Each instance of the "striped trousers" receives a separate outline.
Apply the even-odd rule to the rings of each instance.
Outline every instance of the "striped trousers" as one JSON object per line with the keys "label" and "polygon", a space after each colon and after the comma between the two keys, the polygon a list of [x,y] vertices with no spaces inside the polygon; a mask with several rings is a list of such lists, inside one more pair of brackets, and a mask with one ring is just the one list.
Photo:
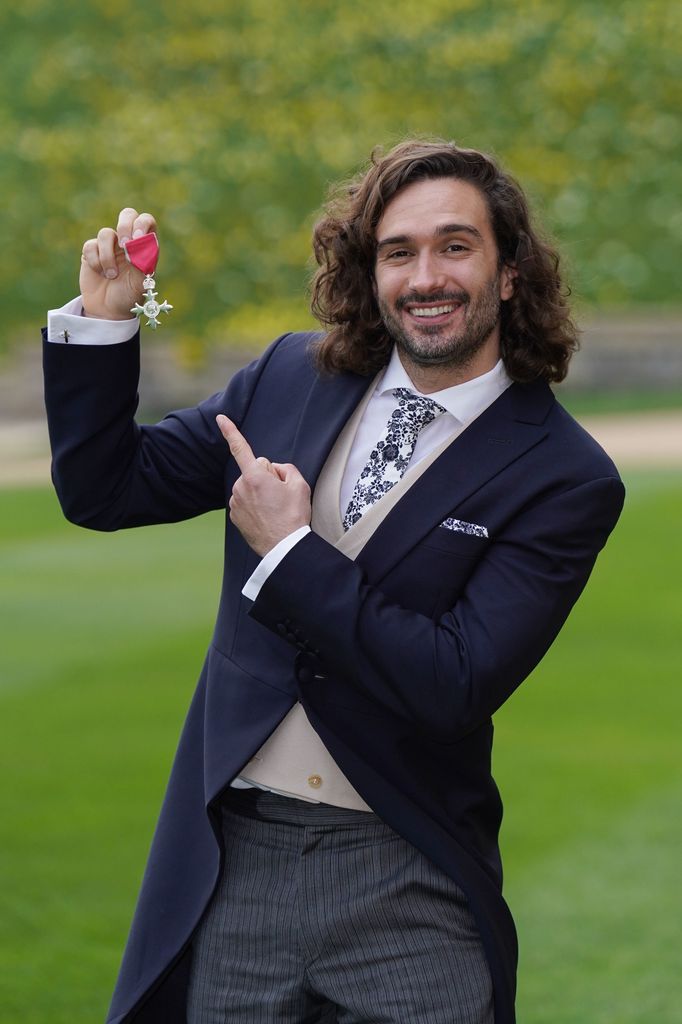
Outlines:
{"label": "striped trousers", "polygon": [[188,999],[188,1024],[425,1024],[493,1024],[492,983],[477,929],[463,893],[449,877],[374,814],[284,797],[257,789],[229,789],[223,801],[225,864],[218,888],[195,935]]}

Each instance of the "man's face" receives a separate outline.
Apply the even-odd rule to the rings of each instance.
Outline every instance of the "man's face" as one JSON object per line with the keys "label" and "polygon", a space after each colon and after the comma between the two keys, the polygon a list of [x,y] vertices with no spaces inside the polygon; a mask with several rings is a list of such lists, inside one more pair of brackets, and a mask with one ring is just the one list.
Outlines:
{"label": "man's face", "polygon": [[377,252],[375,268],[375,292],[384,323],[408,365],[468,370],[467,376],[475,376],[491,368],[499,357],[499,322],[501,301],[512,296],[513,270],[498,267],[498,254],[485,200],[476,187],[451,177],[415,182],[397,194],[387,206],[377,227]]}

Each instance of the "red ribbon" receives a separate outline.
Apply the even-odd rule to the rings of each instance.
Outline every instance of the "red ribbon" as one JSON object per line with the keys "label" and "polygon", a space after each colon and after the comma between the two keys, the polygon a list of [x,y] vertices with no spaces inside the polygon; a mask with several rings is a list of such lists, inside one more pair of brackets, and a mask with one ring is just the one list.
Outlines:
{"label": "red ribbon", "polygon": [[153,231],[140,237],[131,239],[123,245],[126,257],[130,263],[146,275],[153,275],[159,256],[159,245],[157,236]]}

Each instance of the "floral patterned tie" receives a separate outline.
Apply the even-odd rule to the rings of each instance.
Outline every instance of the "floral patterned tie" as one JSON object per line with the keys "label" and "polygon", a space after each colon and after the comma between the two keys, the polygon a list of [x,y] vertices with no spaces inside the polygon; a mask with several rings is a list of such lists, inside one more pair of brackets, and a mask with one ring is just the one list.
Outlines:
{"label": "floral patterned tie", "polygon": [[424,426],[446,411],[443,407],[428,397],[416,394],[405,388],[395,388],[394,393],[399,401],[384,430],[371,452],[367,463],[356,484],[343,520],[343,527],[347,530],[357,522],[367,509],[391,489],[403,476],[412,457],[419,433]]}

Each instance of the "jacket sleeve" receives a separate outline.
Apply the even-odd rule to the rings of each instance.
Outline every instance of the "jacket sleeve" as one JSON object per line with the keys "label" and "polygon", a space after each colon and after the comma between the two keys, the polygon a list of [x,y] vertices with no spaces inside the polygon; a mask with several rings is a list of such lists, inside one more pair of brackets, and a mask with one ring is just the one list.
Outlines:
{"label": "jacket sleeve", "polygon": [[172,412],[156,425],[138,425],[135,421],[140,362],[139,333],[130,341],[110,346],[58,345],[43,341],[45,399],[52,454],[52,478],[64,513],[71,522],[93,529],[105,531],[154,523],[173,522],[226,506],[224,479],[229,450],[214,420],[220,411],[241,424],[261,374],[282,335],[259,358],[234,376],[225,390],[218,392],[194,408]]}
{"label": "jacket sleeve", "polygon": [[313,532],[298,542],[269,577],[249,613],[260,622],[312,652],[308,659],[313,668],[298,674],[300,689],[326,687],[331,702],[336,677],[384,710],[405,719],[438,742],[454,742],[489,719],[540,661],[562,626],[587,581],[596,558],[618,518],[625,494],[619,478],[609,477],[586,482],[531,507],[526,506],[489,547],[454,606],[437,621],[387,600],[379,587],[368,584],[361,568]]}

